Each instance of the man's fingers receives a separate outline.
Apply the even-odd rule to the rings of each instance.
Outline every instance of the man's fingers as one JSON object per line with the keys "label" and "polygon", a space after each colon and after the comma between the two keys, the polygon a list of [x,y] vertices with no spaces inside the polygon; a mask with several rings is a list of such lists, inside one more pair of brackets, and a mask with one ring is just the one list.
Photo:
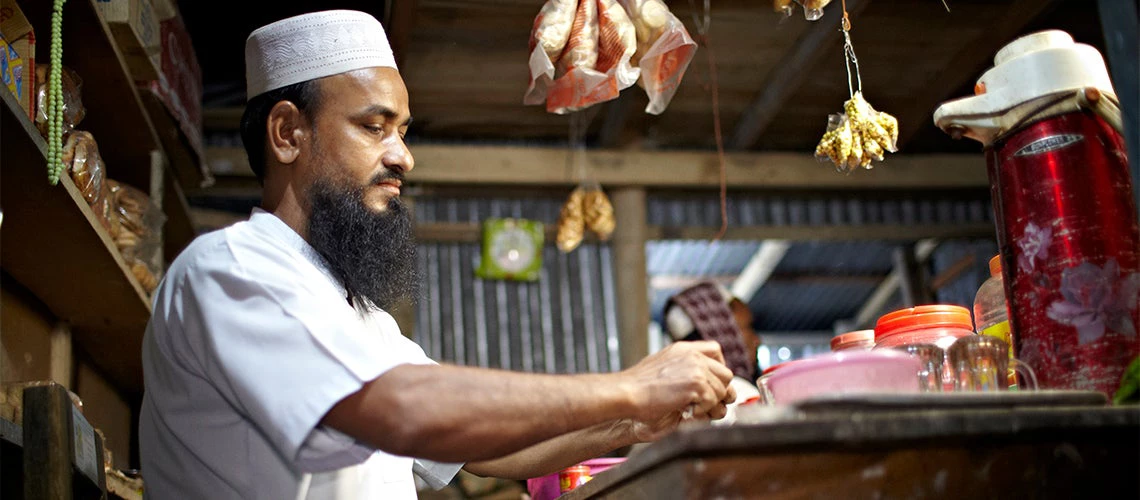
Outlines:
{"label": "man's fingers", "polygon": [[724,397],[721,402],[725,404],[730,404],[735,402],[737,397],[736,391],[730,384],[726,388],[726,392]]}
{"label": "man's fingers", "polygon": [[689,342],[695,347],[698,352],[718,361],[723,365],[725,362],[720,345],[720,344],[715,341],[696,341],[694,342]]}
{"label": "man's fingers", "polygon": [[719,405],[726,392],[725,386],[717,379],[704,378],[704,389],[699,391],[697,395],[697,401],[693,401],[694,410],[694,414],[698,415],[702,415],[711,411],[715,406]]}
{"label": "man's fingers", "polygon": [[733,372],[723,363],[708,359],[706,365],[713,376],[723,384],[728,384],[734,376]]}
{"label": "man's fingers", "polygon": [[714,420],[718,420],[724,418],[727,414],[727,406],[722,403],[713,408],[707,415],[709,419]]}

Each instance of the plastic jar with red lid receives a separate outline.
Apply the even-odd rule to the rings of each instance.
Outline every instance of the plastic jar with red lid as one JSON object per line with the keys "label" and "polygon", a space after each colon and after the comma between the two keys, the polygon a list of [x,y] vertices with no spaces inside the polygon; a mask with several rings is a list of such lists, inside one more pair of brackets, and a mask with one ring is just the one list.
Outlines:
{"label": "plastic jar with red lid", "polygon": [[875,330],[860,330],[842,334],[835,337],[830,340],[831,351],[856,350],[871,350],[875,345]]}
{"label": "plastic jar with red lid", "polygon": [[892,348],[912,344],[934,344],[945,350],[959,338],[975,334],[970,310],[964,307],[949,305],[926,305],[894,311],[881,317],[877,322],[875,328],[875,349]]}

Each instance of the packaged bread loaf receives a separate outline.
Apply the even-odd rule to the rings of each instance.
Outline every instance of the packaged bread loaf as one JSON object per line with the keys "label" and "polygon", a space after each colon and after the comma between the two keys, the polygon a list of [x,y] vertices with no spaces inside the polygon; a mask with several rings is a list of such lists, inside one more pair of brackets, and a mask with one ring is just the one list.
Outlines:
{"label": "packaged bread loaf", "polygon": [[88,131],[74,131],[66,141],[62,153],[62,161],[69,174],[89,205],[95,204],[101,194],[106,173],[95,139]]}
{"label": "packaged bread loaf", "polygon": [[[71,132],[85,117],[85,108],[82,102],[82,80],[76,72],[64,66],[61,78],[63,109],[63,136],[67,137]],[[39,63],[36,67],[36,126],[42,136],[46,137],[48,130],[48,87],[49,83],[48,74],[50,65]]]}
{"label": "packaged bread loaf", "polygon": [[110,192],[110,206],[113,211],[114,219],[120,227],[118,235],[114,237],[115,243],[137,279],[148,293],[153,291],[161,271],[156,260],[157,253],[161,244],[161,230],[166,218],[145,193],[133,187],[108,178],[106,182]]}

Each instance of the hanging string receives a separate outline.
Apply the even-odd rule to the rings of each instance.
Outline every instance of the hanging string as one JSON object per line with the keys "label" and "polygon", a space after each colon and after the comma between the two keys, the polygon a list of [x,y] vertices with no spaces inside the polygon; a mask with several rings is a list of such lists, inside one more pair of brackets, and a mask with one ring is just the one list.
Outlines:
{"label": "hanging string", "polygon": [[570,113],[568,140],[568,146],[570,153],[567,158],[567,172],[581,187],[597,187],[599,183],[591,177],[587,167],[586,154],[586,138],[590,126],[598,111],[598,106],[593,106],[587,109]]}
{"label": "hanging string", "polygon": [[[846,8],[846,1],[842,0],[843,17],[841,23],[842,31],[844,38],[844,50],[845,62],[849,91],[849,97],[853,97],[856,90],[861,91],[861,75],[858,60],[854,50],[850,35],[851,25],[848,12]],[[854,76],[856,81],[853,87],[851,65],[853,64],[855,68]]]}
{"label": "hanging string", "polygon": [[693,0],[689,0],[694,22],[698,36],[697,40],[706,50],[708,64],[712,103],[714,132],[719,165],[721,227],[713,239],[714,242],[718,241],[726,234],[728,221],[727,210],[727,171],[722,130],[719,109],[719,99],[715,55],[711,45],[709,30],[711,22],[711,13],[710,0],[703,0],[703,16],[698,19],[698,12],[694,4]]}

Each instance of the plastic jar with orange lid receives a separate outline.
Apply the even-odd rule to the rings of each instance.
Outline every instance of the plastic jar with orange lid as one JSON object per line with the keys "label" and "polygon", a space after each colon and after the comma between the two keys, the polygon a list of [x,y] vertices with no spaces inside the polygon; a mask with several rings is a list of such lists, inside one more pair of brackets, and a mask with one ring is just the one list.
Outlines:
{"label": "plastic jar with orange lid", "polygon": [[831,351],[856,350],[871,350],[875,345],[875,330],[860,330],[841,334],[831,339],[830,343]]}
{"label": "plastic jar with orange lid", "polygon": [[875,349],[892,348],[912,344],[934,344],[946,351],[958,338],[975,334],[970,309],[951,305],[927,305],[895,311],[881,317],[877,322],[875,328]]}

